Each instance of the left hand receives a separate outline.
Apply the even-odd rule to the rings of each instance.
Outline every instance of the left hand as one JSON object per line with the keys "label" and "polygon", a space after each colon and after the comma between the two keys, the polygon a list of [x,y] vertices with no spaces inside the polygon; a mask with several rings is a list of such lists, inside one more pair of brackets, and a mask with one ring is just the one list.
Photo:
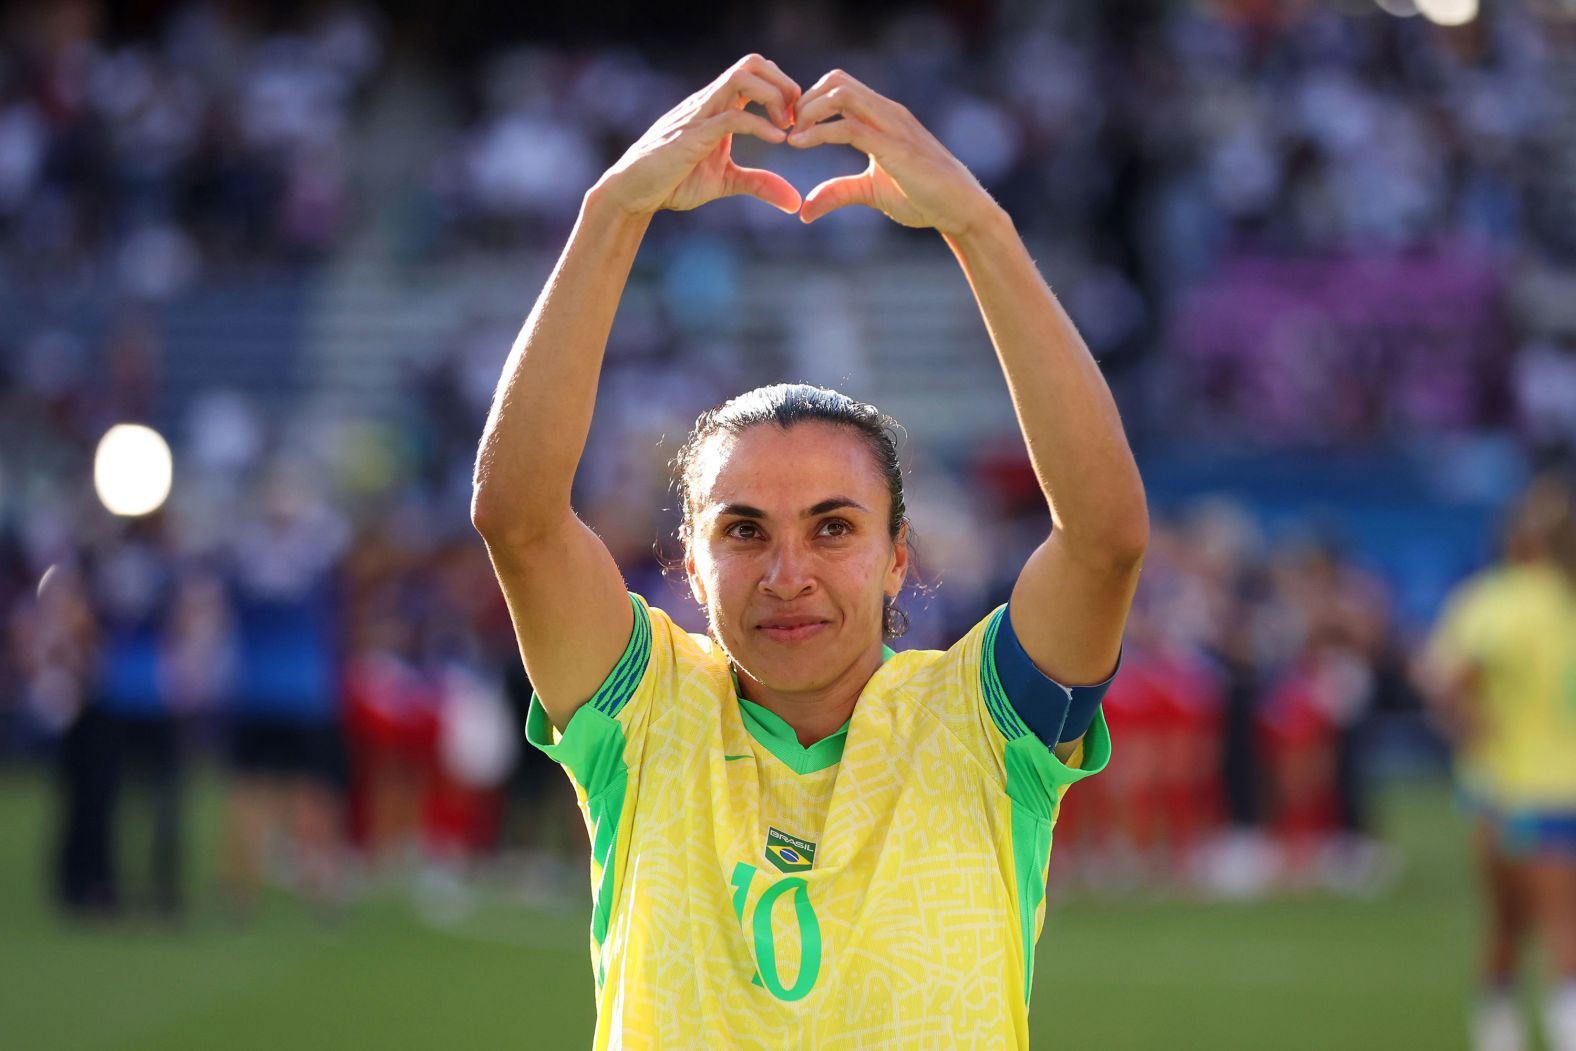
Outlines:
{"label": "left hand", "polygon": [[957,236],[967,231],[994,202],[972,174],[902,105],[883,96],[841,70],[832,70],[801,96],[795,108],[795,130],[786,138],[789,145],[804,149],[827,143],[851,145],[871,158],[864,173],[827,180],[813,189],[804,199],[799,215],[805,224],[846,205],[860,204],[875,208],[903,226],[936,229],[944,235]]}

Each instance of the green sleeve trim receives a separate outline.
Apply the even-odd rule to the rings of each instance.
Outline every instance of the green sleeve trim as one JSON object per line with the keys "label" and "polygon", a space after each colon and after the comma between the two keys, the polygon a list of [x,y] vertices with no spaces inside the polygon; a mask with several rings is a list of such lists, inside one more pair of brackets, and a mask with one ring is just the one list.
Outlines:
{"label": "green sleeve trim", "polygon": [[1026,1006],[1031,996],[1037,921],[1046,890],[1045,884],[1052,839],[1051,820],[1039,818],[1022,807],[1014,806],[1012,810],[1011,828],[1020,930],[1023,950],[1024,998]]}
{"label": "green sleeve trim", "polygon": [[997,608],[989,617],[982,641],[980,661],[980,683],[987,709],[995,725],[1009,742],[1032,735],[1012,706],[1000,681],[994,659],[996,637],[1007,608],[1005,604]]}
{"label": "green sleeve trim", "polygon": [[1069,767],[1032,734],[1009,741],[1005,749],[1006,791],[1012,802],[1011,829],[1019,920],[1024,954],[1025,1004],[1030,1000],[1037,921],[1044,897],[1056,808],[1068,785],[1105,769],[1111,754],[1109,732],[1102,709],[1097,709],[1094,721],[1082,740],[1083,753],[1080,767]]}
{"label": "green sleeve trim", "polygon": [[593,907],[591,933],[596,952],[595,975],[599,990],[605,981],[607,962],[605,941],[617,892],[617,843],[628,787],[629,773],[625,758],[627,743],[623,724],[616,718],[638,687],[650,663],[652,630],[649,613],[637,596],[629,596],[635,613],[631,636],[622,656],[597,692],[574,712],[562,734],[558,734],[533,691],[526,720],[526,740],[563,767],[581,789],[592,852]]}
{"label": "green sleeve trim", "polygon": [[1097,708],[1093,721],[1082,739],[1083,757],[1079,768],[1069,767],[1023,723],[1007,697],[996,670],[994,658],[996,637],[1007,608],[1004,604],[990,615],[983,635],[980,668],[981,689],[992,720],[1006,739],[1004,754],[1007,777],[1007,793],[1014,801],[1048,820],[1052,818],[1061,791],[1068,785],[1103,770],[1109,761],[1111,750],[1109,732],[1102,708]]}
{"label": "green sleeve trim", "polygon": [[649,663],[652,633],[649,613],[639,598],[631,593],[629,597],[633,607],[633,623],[630,638],[623,654],[601,686],[587,703],[599,711],[615,717],[634,693]]}
{"label": "green sleeve trim", "polygon": [[1000,681],[994,662],[996,636],[1007,608],[1003,604],[989,618],[982,641],[980,684],[991,718],[1005,738],[1006,793],[1012,802],[1011,828],[1019,924],[1023,950],[1024,1000],[1028,1004],[1032,988],[1036,926],[1045,896],[1045,886],[1056,808],[1067,786],[1104,769],[1110,760],[1111,742],[1103,708],[1097,708],[1092,723],[1082,739],[1082,756],[1079,768],[1069,767],[1023,723],[1008,699]]}
{"label": "green sleeve trim", "polygon": [[585,794],[585,811],[592,851],[593,879],[593,909],[591,935],[597,950],[596,977],[599,989],[604,982],[606,967],[605,940],[616,895],[616,846],[628,785],[628,770],[625,760],[626,740],[622,723],[587,704],[577,709],[562,735],[556,735],[543,707],[533,693],[528,712],[526,730],[527,740],[565,768]]}
{"label": "green sleeve trim", "polygon": [[576,710],[564,732],[558,734],[534,692],[528,710],[526,725],[526,740],[566,769],[589,799],[600,794],[624,766],[624,738],[621,724],[586,704]]}
{"label": "green sleeve trim", "polygon": [[1031,734],[1008,742],[1004,751],[1006,774],[1006,792],[1013,801],[1047,820],[1052,819],[1062,791],[1069,785],[1101,771],[1108,765],[1111,754],[1110,736],[1103,709],[1098,709],[1089,729],[1082,739],[1083,752],[1080,767],[1070,767],[1057,758],[1054,752]]}

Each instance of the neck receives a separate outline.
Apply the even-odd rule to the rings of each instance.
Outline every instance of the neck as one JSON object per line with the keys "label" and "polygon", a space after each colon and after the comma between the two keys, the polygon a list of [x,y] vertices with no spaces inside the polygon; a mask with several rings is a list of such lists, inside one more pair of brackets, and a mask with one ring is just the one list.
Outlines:
{"label": "neck", "polygon": [[792,727],[801,745],[807,747],[829,736],[848,721],[864,687],[882,664],[882,650],[879,642],[876,647],[861,656],[831,682],[803,691],[779,690],[760,681],[735,664],[741,695],[772,712]]}

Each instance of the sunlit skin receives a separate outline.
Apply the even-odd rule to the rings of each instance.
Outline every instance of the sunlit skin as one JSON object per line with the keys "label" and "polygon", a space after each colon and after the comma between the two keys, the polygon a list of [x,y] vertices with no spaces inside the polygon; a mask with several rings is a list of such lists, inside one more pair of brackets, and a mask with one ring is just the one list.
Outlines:
{"label": "sunlit skin", "polygon": [[889,534],[890,495],[868,445],[852,428],[808,421],[785,429],[771,423],[709,440],[699,459],[692,489],[695,515],[686,567],[696,599],[706,608],[711,630],[737,669],[742,695],[776,713],[795,728],[802,745],[823,739],[850,717],[861,691],[882,663],[884,600],[900,592],[908,569],[907,545]]}

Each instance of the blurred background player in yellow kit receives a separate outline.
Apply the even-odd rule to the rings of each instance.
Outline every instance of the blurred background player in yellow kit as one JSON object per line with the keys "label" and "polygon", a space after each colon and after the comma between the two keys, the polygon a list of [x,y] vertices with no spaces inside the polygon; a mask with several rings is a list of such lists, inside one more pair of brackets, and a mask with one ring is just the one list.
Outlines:
{"label": "blurred background player in yellow kit", "polygon": [[[1104,766],[1111,747],[1097,704],[1115,667],[1149,532],[1144,492],[1111,395],[1089,351],[1045,284],[1005,211],[907,109],[836,69],[805,91],[772,62],[751,54],[660,119],[588,193],[568,245],[505,365],[478,457],[472,519],[487,541],[534,688],[527,737],[569,770],[593,844],[592,953],[598,992],[596,1047],[1026,1047],[1034,944],[1041,929],[1052,826],[1066,786]],[[892,608],[909,572],[908,525],[891,419],[836,392],[794,383],[753,389],[702,415],[677,461],[686,576],[708,619],[709,635],[684,633],[664,612],[628,595],[608,548],[574,514],[569,497],[591,419],[605,342],[630,266],[655,211],[689,209],[731,194],[750,194],[807,223],[843,205],[864,204],[907,226],[938,230],[964,270],[997,353],[1055,529],[1021,568],[1008,605],[989,613],[948,650],[889,651],[883,644],[902,630]],[[824,181],[804,198],[778,174],[733,164],[732,134],[803,149],[829,143],[851,145],[871,158],[864,173]]]}
{"label": "blurred background player in yellow kit", "polygon": [[1518,1051],[1529,1046],[1517,996],[1517,976],[1528,943],[1541,941],[1548,952],[1550,986],[1544,1001],[1543,1021],[1547,1043],[1555,1051],[1576,1051],[1576,506],[1568,479],[1546,474],[1530,484],[1508,518],[1503,561],[1466,580],[1452,593],[1424,656],[1424,679],[1444,727],[1456,745],[1458,779],[1476,818],[1475,846],[1487,899],[1488,926],[1481,971],[1484,988],[1473,1024],[1476,1051]]}

